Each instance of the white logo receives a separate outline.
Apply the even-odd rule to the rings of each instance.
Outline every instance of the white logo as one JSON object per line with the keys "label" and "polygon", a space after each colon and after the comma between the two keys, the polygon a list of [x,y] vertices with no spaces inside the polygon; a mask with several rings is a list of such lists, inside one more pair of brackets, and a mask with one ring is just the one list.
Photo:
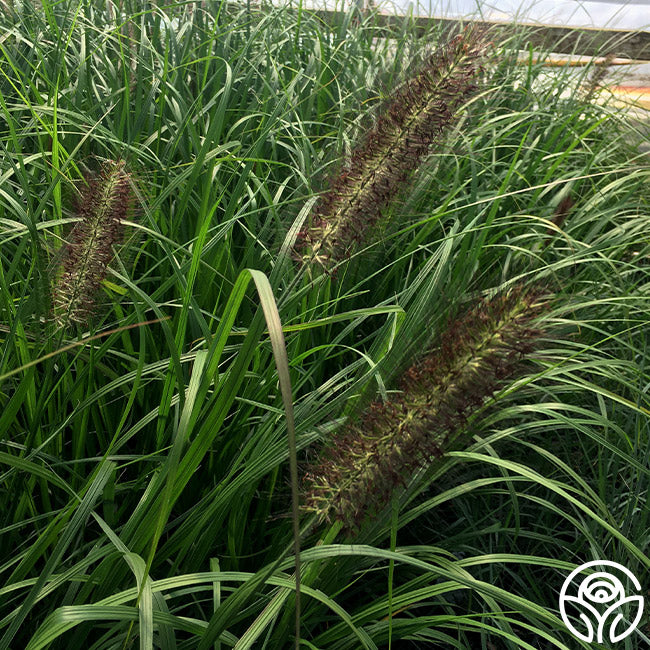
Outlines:
{"label": "white logo", "polygon": [[[573,571],[564,582],[559,596],[560,612],[563,620],[570,632],[583,641],[603,643],[605,632],[608,630],[610,642],[618,642],[631,634],[639,623],[643,613],[644,599],[640,594],[641,586],[635,575],[623,566],[615,562],[598,560],[583,564]],[[587,576],[579,576],[582,572],[593,567],[610,567],[617,571],[587,571]],[[638,594],[626,596],[623,579],[631,584]],[[580,619],[584,625],[582,631],[575,628],[576,618]],[[633,620],[629,623],[623,620],[626,613]],[[573,614],[574,620],[570,621],[566,610]],[[570,591],[573,595],[566,595]]]}

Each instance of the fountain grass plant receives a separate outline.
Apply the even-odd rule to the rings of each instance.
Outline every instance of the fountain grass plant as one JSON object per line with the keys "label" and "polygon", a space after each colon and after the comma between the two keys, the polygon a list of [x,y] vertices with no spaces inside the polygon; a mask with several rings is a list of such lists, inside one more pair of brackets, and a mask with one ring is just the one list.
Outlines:
{"label": "fountain grass plant", "polygon": [[368,409],[343,431],[332,437],[320,458],[306,474],[305,511],[316,513],[320,520],[340,520],[348,531],[357,531],[365,519],[386,507],[395,488],[407,485],[411,476],[457,446],[472,414],[477,411],[504,381],[515,377],[544,331],[530,326],[545,305],[540,292],[517,287],[505,293],[482,301],[465,315],[449,322],[441,333],[434,349],[421,357],[402,375],[399,393],[389,401],[372,403]]}
{"label": "fountain grass plant", "polygon": [[100,172],[91,176],[79,194],[75,211],[78,219],[62,249],[53,289],[54,317],[58,328],[64,328],[74,323],[86,324],[93,313],[98,290],[107,273],[107,268],[114,255],[114,249],[123,239],[124,222],[134,214],[134,197],[132,187],[132,176],[126,169],[124,160],[110,161],[104,163]]}
{"label": "fountain grass plant", "polygon": [[[543,52],[521,64],[521,51],[529,51],[525,30],[495,44],[473,91],[457,97],[443,143],[408,172],[408,190],[382,208],[379,229],[337,249],[347,259],[336,275],[308,273],[291,261],[297,235],[313,213],[317,178],[333,178],[367,131],[366,115],[381,115],[380,87],[389,94],[412,77],[433,45],[449,42],[434,27],[422,37],[408,17],[386,38],[375,38],[375,13],[346,15],[331,29],[306,9],[238,7],[212,1],[164,6],[159,3],[27,0],[0,14],[0,322],[0,650],[54,648],[285,648],[297,646],[346,650],[389,648],[587,648],[563,630],[556,598],[565,576],[578,564],[599,557],[619,562],[641,577],[647,575],[649,514],[648,373],[648,164],[635,145],[647,135],[618,109],[583,101],[590,72],[545,68]],[[400,404],[399,377],[415,364],[419,395],[439,394],[445,372],[461,359],[435,346],[455,341],[467,355],[480,312],[501,313],[507,295],[527,303],[517,288],[542,286],[554,297],[534,324],[521,315],[514,339],[539,345],[523,366],[496,379],[492,364],[478,367],[489,389],[478,391],[477,378],[458,370],[473,402],[449,401],[448,424],[463,437],[433,462],[403,463],[402,486],[366,513],[353,533],[308,513],[291,515],[290,456],[303,468],[318,466],[319,449],[340,439],[369,403]],[[84,175],[82,162],[90,156],[138,163],[133,199],[142,208],[129,261],[103,257],[92,267],[107,291],[105,303],[86,328],[62,328],[53,336],[31,336],[33,291],[59,280],[47,270],[52,243],[64,239],[72,222],[63,185]],[[498,344],[496,368],[511,356],[509,346]],[[301,528],[298,581],[294,529]],[[109,175],[118,186],[132,165]],[[642,626],[629,643],[649,643]],[[571,337],[555,336],[555,326],[571,328]],[[544,330],[538,337],[523,336],[528,326]],[[398,428],[405,420],[385,413]]]}
{"label": "fountain grass plant", "polygon": [[375,123],[354,149],[340,172],[327,183],[327,190],[316,204],[307,226],[298,235],[297,247],[305,259],[329,269],[342,260],[373,231],[387,207],[408,188],[409,176],[419,168],[435,144],[439,144],[446,129],[458,121],[458,112],[477,90],[488,47],[486,34],[471,25],[447,43],[442,43],[423,65],[421,70],[401,84],[378,112]]}

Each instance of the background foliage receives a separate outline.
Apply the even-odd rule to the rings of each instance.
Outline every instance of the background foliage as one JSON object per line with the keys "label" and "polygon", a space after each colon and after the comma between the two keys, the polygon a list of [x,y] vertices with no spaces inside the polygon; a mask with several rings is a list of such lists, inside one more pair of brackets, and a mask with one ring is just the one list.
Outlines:
{"label": "background foliage", "polygon": [[[528,49],[524,31],[497,45],[476,94],[368,241],[328,275],[292,260],[292,246],[316,198],[394,89],[440,39],[435,32],[417,40],[408,18],[393,41],[373,38],[373,15],[351,14],[333,31],[305,10],[228,8],[219,2],[175,3],[44,1],[38,7],[19,2],[0,11],[0,308],[2,315],[0,381],[0,648],[280,648],[293,646],[294,568],[287,442],[295,431],[300,474],[347,417],[354,417],[370,399],[393,395],[398,375],[425,345],[435,345],[449,318],[467,311],[478,299],[517,284],[544,284],[555,300],[543,319],[552,328],[523,376],[504,384],[490,405],[470,418],[464,444],[414,475],[388,506],[351,538],[335,523],[315,528],[302,516],[300,642],[306,648],[587,648],[568,635],[559,618],[556,598],[564,578],[578,563],[604,558],[620,562],[644,580],[650,566],[648,406],[648,164],[635,145],[648,134],[588,87],[593,65],[577,72],[546,68]],[[50,282],[77,214],[72,205],[84,178],[106,160],[124,160],[139,206],[101,288],[92,323],[57,330],[50,320]],[[646,624],[620,647],[635,648],[650,635]]]}

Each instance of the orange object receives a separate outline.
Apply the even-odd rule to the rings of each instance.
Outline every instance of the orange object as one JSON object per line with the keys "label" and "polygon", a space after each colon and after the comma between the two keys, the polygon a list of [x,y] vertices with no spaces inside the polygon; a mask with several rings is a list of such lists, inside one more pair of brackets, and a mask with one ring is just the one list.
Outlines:
{"label": "orange object", "polygon": [[650,87],[646,86],[612,86],[610,89],[614,96],[622,100],[650,110]]}

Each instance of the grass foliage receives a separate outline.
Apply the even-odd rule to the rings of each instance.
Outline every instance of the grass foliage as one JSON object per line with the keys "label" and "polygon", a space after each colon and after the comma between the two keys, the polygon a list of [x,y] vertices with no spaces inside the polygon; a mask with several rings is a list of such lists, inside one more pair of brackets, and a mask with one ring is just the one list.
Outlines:
{"label": "grass foliage", "polygon": [[[317,197],[338,186],[366,132],[400,133],[389,103],[446,38],[434,31],[419,39],[408,17],[391,40],[374,38],[374,16],[351,13],[333,30],[304,9],[235,9],[218,2],[171,3],[44,0],[37,6],[15,0],[0,11],[0,649],[141,649],[308,648],[570,649],[594,647],[570,637],[560,620],[557,598],[563,580],[576,565],[594,559],[617,560],[646,582],[650,567],[649,318],[648,159],[636,147],[647,134],[590,87],[594,65],[578,70],[550,68],[527,45],[525,30],[492,44],[469,93],[445,115],[444,134],[394,183],[369,223],[357,209],[354,243],[331,269],[302,256],[299,235],[327,216]],[[364,471],[355,454],[370,446],[377,500],[351,531],[334,515],[320,519],[304,508],[318,465],[347,429],[367,446],[339,448],[339,461]],[[532,329],[495,339],[476,305],[544,287],[545,308],[516,317],[534,329],[535,345],[518,349],[523,365],[510,373],[517,341],[532,338]],[[401,430],[421,437],[445,427],[453,434],[404,458],[386,426]],[[387,405],[409,405],[381,423],[382,448],[373,447],[371,413],[386,412]],[[649,642],[647,622],[618,646],[630,650]],[[347,490],[348,507],[373,501]],[[448,384],[465,390],[440,397]],[[408,377],[421,387],[410,396]]]}

